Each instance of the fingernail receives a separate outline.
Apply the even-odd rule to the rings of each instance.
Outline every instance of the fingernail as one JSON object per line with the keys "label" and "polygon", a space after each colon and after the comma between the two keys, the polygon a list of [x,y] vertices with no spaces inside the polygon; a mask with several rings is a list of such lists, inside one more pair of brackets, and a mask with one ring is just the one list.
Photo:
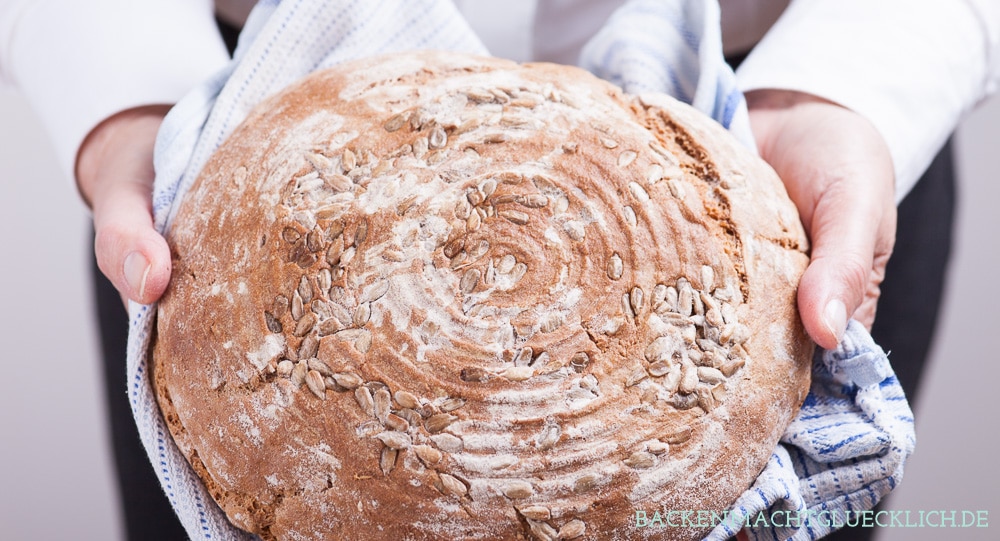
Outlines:
{"label": "fingernail", "polygon": [[141,299],[143,295],[147,277],[150,270],[150,266],[147,260],[141,252],[136,251],[129,254],[124,261],[124,274],[127,284],[137,299]]}
{"label": "fingernail", "polygon": [[843,302],[837,299],[828,302],[824,311],[824,323],[830,332],[840,341],[846,329],[847,323],[847,317],[846,308]]}

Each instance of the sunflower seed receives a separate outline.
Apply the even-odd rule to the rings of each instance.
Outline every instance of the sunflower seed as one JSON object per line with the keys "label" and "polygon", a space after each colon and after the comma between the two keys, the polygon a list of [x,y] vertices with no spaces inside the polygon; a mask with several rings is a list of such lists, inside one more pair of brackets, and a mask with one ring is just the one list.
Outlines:
{"label": "sunflower seed", "polygon": [[296,321],[301,320],[305,313],[303,300],[301,296],[297,290],[293,292],[293,295],[291,305],[291,312],[292,318]]}
{"label": "sunflower seed", "polygon": [[317,370],[308,370],[308,371],[305,377],[305,381],[309,389],[319,398],[324,399],[326,398],[325,391],[326,390],[322,375]]}
{"label": "sunflower seed", "polygon": [[601,138],[601,142],[604,147],[608,149],[614,149],[614,148],[618,147],[618,142],[614,140],[607,138]]}
{"label": "sunflower seed", "polygon": [[478,242],[476,246],[469,251],[469,257],[474,260],[478,259],[484,255],[489,251],[490,245],[487,240],[483,239]]}
{"label": "sunflower seed", "polygon": [[[342,329],[340,322],[336,318],[332,317],[321,322],[318,327],[320,337],[327,336],[334,334]],[[325,304],[325,306],[329,306],[329,304]]]}
{"label": "sunflower seed", "polygon": [[283,240],[289,243],[295,244],[294,243],[301,239],[301,235],[299,231],[292,227],[288,226],[283,229],[281,235]]}
{"label": "sunflower seed", "polygon": [[303,337],[312,330],[316,323],[316,317],[312,312],[304,314],[301,319],[297,323],[293,334],[298,337]]}
{"label": "sunflower seed", "polygon": [[646,469],[654,466],[657,458],[652,453],[644,451],[637,451],[624,460],[625,465],[635,469]]}
{"label": "sunflower seed", "polygon": [[513,269],[517,262],[516,258],[513,255],[507,254],[500,259],[497,265],[496,269],[498,273],[502,274],[506,274],[510,273]]}
{"label": "sunflower seed", "polygon": [[718,384],[711,389],[711,393],[717,404],[724,402],[727,392],[724,384]]}
{"label": "sunflower seed", "polygon": [[712,385],[721,383],[725,381],[726,377],[722,372],[715,368],[702,366],[697,368],[697,372],[699,380],[705,383]]}
{"label": "sunflower seed", "polygon": [[550,525],[546,522],[527,519],[529,530],[533,538],[537,541],[557,541],[558,537],[558,532]]}
{"label": "sunflower seed", "polygon": [[637,218],[634,209],[630,206],[623,207],[623,212],[626,222],[629,226],[633,228],[637,227]]}
{"label": "sunflower seed", "polygon": [[686,394],[695,392],[699,381],[697,368],[693,365],[684,365],[683,370],[682,377],[678,388],[680,392]]}
{"label": "sunflower seed", "polygon": [[648,371],[651,376],[657,377],[661,377],[669,373],[672,369],[674,365],[671,361],[667,360],[662,360],[651,364],[648,368]]}
{"label": "sunflower seed", "polygon": [[269,331],[273,333],[280,333],[283,331],[283,327],[279,320],[276,318],[269,312],[264,311],[264,314],[266,325]]}
{"label": "sunflower seed", "polygon": [[352,317],[352,323],[357,327],[362,327],[368,323],[372,314],[370,302],[365,302],[358,305]]}
{"label": "sunflower seed", "polygon": [[322,269],[317,275],[316,279],[321,293],[327,293],[332,285],[332,275],[329,269]]}
{"label": "sunflower seed", "polygon": [[408,118],[408,114],[404,112],[395,115],[389,118],[385,123],[383,127],[388,132],[394,132],[398,130],[407,122]]}
{"label": "sunflower seed", "polygon": [[510,274],[511,279],[514,284],[520,281],[526,273],[528,268],[526,264],[522,262],[515,265]]}
{"label": "sunflower seed", "polygon": [[324,243],[321,230],[317,229],[314,229],[309,232],[306,238],[306,246],[310,252],[317,253],[322,251]]}
{"label": "sunflower seed", "polygon": [[662,441],[653,439],[647,442],[647,451],[655,455],[661,455],[669,451],[669,445]]}
{"label": "sunflower seed", "polygon": [[444,430],[458,418],[453,415],[445,413],[431,415],[425,423],[425,428],[429,433],[434,434],[438,433]]}
{"label": "sunflower seed", "polygon": [[295,366],[292,372],[291,376],[291,380],[293,384],[297,387],[299,387],[305,383],[308,370],[307,364],[303,361],[299,361]]}
{"label": "sunflower seed", "polygon": [[524,225],[528,223],[529,219],[529,215],[523,212],[514,210],[502,210],[498,211],[498,215],[517,225]]}
{"label": "sunflower seed", "polygon": [[442,453],[436,449],[428,445],[414,445],[413,449],[420,460],[427,466],[432,466],[440,462],[443,457]]}
{"label": "sunflower seed", "polygon": [[281,377],[290,377],[295,366],[295,363],[287,359],[285,359],[278,363],[276,370],[277,375]]}
{"label": "sunflower seed", "polygon": [[725,326],[722,330],[720,337],[722,343],[727,344],[731,343],[734,344],[741,345],[749,339],[750,335],[750,330],[746,325],[739,323],[734,323]]}
{"label": "sunflower seed", "polygon": [[400,450],[409,448],[412,442],[411,437],[407,434],[402,432],[389,430],[376,435],[376,438],[380,440],[388,449]]}
{"label": "sunflower seed", "polygon": [[460,379],[467,382],[486,382],[490,377],[489,373],[481,368],[475,367],[466,367],[461,370],[460,375]]}
{"label": "sunflower seed", "polygon": [[463,275],[460,281],[460,290],[465,294],[471,294],[478,284],[481,273],[478,269],[468,269]]}
{"label": "sunflower seed", "polygon": [[478,189],[482,195],[484,200],[492,196],[496,189],[497,185],[496,179],[492,178],[487,178],[479,184]]}
{"label": "sunflower seed", "polygon": [[565,196],[559,195],[555,200],[553,204],[553,213],[558,216],[567,212],[569,208],[569,199]]}
{"label": "sunflower seed", "polygon": [[471,212],[469,217],[466,221],[466,227],[467,231],[472,232],[477,231],[480,227],[482,223],[482,219],[481,215],[477,212]]}
{"label": "sunflower seed", "polygon": [[570,361],[571,366],[573,367],[576,372],[582,372],[587,366],[590,362],[590,357],[588,353],[580,351],[574,354]]}
{"label": "sunflower seed", "polygon": [[622,168],[626,167],[636,160],[637,154],[635,151],[627,150],[619,154],[617,162],[618,166]]}
{"label": "sunflower seed", "polygon": [[547,507],[536,505],[534,505],[518,509],[518,512],[527,519],[543,521],[551,519],[551,511]]}
{"label": "sunflower seed", "polygon": [[374,399],[370,390],[366,387],[357,387],[354,394],[356,401],[361,408],[367,415],[374,416]]}
{"label": "sunflower seed", "polygon": [[379,465],[384,475],[389,475],[395,467],[398,457],[398,450],[387,447],[383,447],[380,454]]}
{"label": "sunflower seed", "polygon": [[337,384],[349,390],[355,389],[361,386],[365,382],[362,378],[356,374],[349,372],[342,372],[338,373],[334,373],[330,376],[335,380]]}
{"label": "sunflower seed", "polygon": [[459,479],[447,473],[440,473],[439,477],[445,493],[461,497],[466,495],[468,491],[468,487]]}
{"label": "sunflower seed", "polygon": [[461,398],[453,397],[448,399],[441,403],[440,408],[442,412],[448,413],[459,409],[465,405],[466,401]]}
{"label": "sunflower seed", "polygon": [[386,416],[385,426],[392,430],[403,432],[407,432],[409,429],[409,424],[407,420],[393,413],[391,413]]}
{"label": "sunflower seed", "polygon": [[575,220],[564,222],[563,226],[564,230],[571,239],[575,241],[580,242],[585,239],[586,233],[584,225],[580,222]]}
{"label": "sunflower seed", "polygon": [[527,346],[518,351],[513,360],[514,366],[529,366],[534,356],[534,352],[532,348]]}
{"label": "sunflower seed", "polygon": [[545,207],[548,203],[548,197],[542,194],[525,194],[517,197],[517,202],[521,205],[528,208],[540,208]]}
{"label": "sunflower seed", "polygon": [[665,443],[672,445],[682,444],[690,439],[692,434],[692,428],[685,426],[661,438]]}
{"label": "sunflower seed", "polygon": [[672,196],[678,199],[685,199],[685,191],[683,186],[678,180],[674,179],[669,179],[667,183],[669,190]]}
{"label": "sunflower seed", "polygon": [[649,196],[645,189],[642,186],[635,182],[629,182],[629,189],[634,198],[640,202],[645,203],[649,201]]}
{"label": "sunflower seed", "polygon": [[635,367],[626,379],[625,384],[626,387],[631,387],[636,385],[648,377],[647,370],[641,366],[637,366],[639,367]]}
{"label": "sunflower seed", "polygon": [[356,247],[360,246],[367,238],[369,225],[367,219],[362,219],[358,225],[355,231],[354,237],[353,244]]}
{"label": "sunflower seed", "polygon": [[530,497],[534,494],[534,488],[529,482],[521,480],[513,480],[508,482],[503,491],[506,496],[511,499],[522,499]]}
{"label": "sunflower seed", "polygon": [[514,381],[524,381],[532,377],[534,373],[533,367],[527,366],[511,366],[504,371],[503,376],[509,380]]}
{"label": "sunflower seed", "polygon": [[439,149],[445,146],[447,142],[447,134],[443,128],[439,126],[435,126],[430,132],[428,136],[428,144],[430,149]]}
{"label": "sunflower seed", "polygon": [[627,292],[622,295],[622,307],[623,313],[626,318],[633,319],[637,316],[631,304],[630,300],[630,296]]}
{"label": "sunflower seed", "polygon": [[346,176],[339,174],[329,174],[329,173],[322,176],[327,185],[335,192],[340,193],[350,191],[353,187],[353,182]]}
{"label": "sunflower seed", "polygon": [[316,171],[322,172],[328,170],[331,165],[330,159],[319,153],[305,153],[305,160],[310,163]]}
{"label": "sunflower seed", "polygon": [[[299,359],[308,359],[314,357],[318,351],[319,342],[314,335],[309,335],[304,338],[299,346],[298,355]],[[329,374],[324,374],[324,376],[331,375]]]}
{"label": "sunflower seed", "polygon": [[394,393],[394,397],[397,403],[403,408],[415,409],[419,407],[420,403],[418,398],[413,394],[404,390],[399,390]]}
{"label": "sunflower seed", "polygon": [[692,316],[694,306],[693,297],[693,290],[689,282],[683,278],[677,280],[678,298],[678,312],[685,316]]}
{"label": "sunflower seed", "polygon": [[385,423],[387,417],[391,412],[391,397],[389,391],[385,388],[379,388],[374,394],[374,415],[383,423]]}
{"label": "sunflower seed", "polygon": [[607,265],[607,274],[610,279],[615,280],[621,279],[624,269],[622,260],[618,253],[613,253],[609,259]]}
{"label": "sunflower seed", "polygon": [[457,453],[462,451],[464,447],[464,443],[462,439],[452,434],[446,433],[432,435],[430,438],[435,445],[441,450],[450,453]]}
{"label": "sunflower seed", "polygon": [[662,166],[655,163],[650,165],[647,169],[646,174],[646,179],[650,184],[654,184],[658,182],[663,178],[664,174],[664,170]]}
{"label": "sunflower seed", "polygon": [[697,406],[698,406],[698,398],[697,394],[692,393],[690,394],[674,394],[671,402],[674,407],[679,410],[688,410]]}
{"label": "sunflower seed", "polygon": [[711,390],[706,387],[699,387],[696,394],[698,399],[698,405],[706,412],[711,412],[718,406],[717,402]]}
{"label": "sunflower seed", "polygon": [[536,444],[539,450],[546,451],[554,447],[561,437],[561,429],[559,425],[554,423],[549,423],[544,426],[537,439]]}
{"label": "sunflower seed", "polygon": [[644,307],[644,292],[640,287],[636,286],[630,291],[629,298],[629,303],[633,313],[637,317],[641,312]]}
{"label": "sunflower seed", "polygon": [[342,257],[344,245],[343,237],[338,237],[329,246],[326,253],[326,262],[332,267],[339,265]]}
{"label": "sunflower seed", "polygon": [[704,304],[702,300],[702,295],[697,291],[692,291],[693,311],[695,315],[703,317],[705,312],[705,308]]}
{"label": "sunflower seed", "polygon": [[580,494],[589,491],[597,485],[598,478],[597,474],[592,473],[588,473],[576,479],[573,485],[573,493]]}
{"label": "sunflower seed", "polygon": [[564,322],[562,315],[557,313],[550,313],[541,320],[540,325],[540,333],[549,333],[553,332],[562,326]]}
{"label": "sunflower seed", "polygon": [[727,362],[720,367],[719,371],[728,378],[733,376],[737,371],[745,365],[745,361],[742,359],[734,359]]}
{"label": "sunflower seed", "polygon": [[574,539],[583,536],[586,531],[586,524],[581,520],[577,519],[573,519],[562,526],[558,532],[558,539],[563,540]]}

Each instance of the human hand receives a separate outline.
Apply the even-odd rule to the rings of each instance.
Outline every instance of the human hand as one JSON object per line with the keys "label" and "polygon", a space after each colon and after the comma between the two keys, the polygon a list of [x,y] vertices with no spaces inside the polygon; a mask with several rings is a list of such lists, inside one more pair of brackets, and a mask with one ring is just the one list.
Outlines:
{"label": "human hand", "polygon": [[799,211],[802,222],[811,241],[811,259],[798,289],[798,307],[807,332],[818,345],[827,349],[835,348],[845,330],[848,318],[853,317],[870,329],[874,319],[879,289],[895,241],[896,217],[893,162],[887,146],[873,125],[859,114],[827,100],[805,93],[769,89],[752,91],[747,94],[751,125],[761,156],[775,169]]}
{"label": "human hand", "polygon": [[90,133],[80,148],[77,164],[77,176],[80,193],[92,209],[96,233],[95,248],[98,266],[124,298],[144,304],[155,302],[167,287],[171,270],[171,259],[167,241],[153,228],[151,196],[154,177],[153,150],[157,132],[169,106],[148,106],[122,111],[105,120]]}

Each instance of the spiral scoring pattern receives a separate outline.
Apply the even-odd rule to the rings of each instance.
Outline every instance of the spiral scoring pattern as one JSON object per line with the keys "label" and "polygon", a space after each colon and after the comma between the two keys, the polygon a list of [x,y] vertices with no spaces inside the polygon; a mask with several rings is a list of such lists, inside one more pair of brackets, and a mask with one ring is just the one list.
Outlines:
{"label": "spiral scoring pattern", "polygon": [[[359,523],[406,535],[508,537],[522,530],[539,539],[633,536],[626,519],[638,505],[683,502],[695,475],[724,476],[705,455],[725,436],[727,394],[751,361],[744,346],[749,337],[738,236],[727,224],[727,201],[717,179],[705,174],[704,156],[692,156],[689,140],[658,111],[574,71],[553,76],[550,68],[443,55],[418,61],[412,56],[384,60],[377,84],[345,83],[343,69],[315,75],[251,118],[247,147],[263,146],[234,176],[255,218],[243,219],[222,210],[208,221],[244,220],[260,246],[228,247],[239,259],[260,261],[251,268],[233,264],[232,269],[277,285],[250,301],[263,333],[234,368],[250,393],[235,400],[240,411],[265,411],[271,423],[242,420],[252,443],[271,442],[280,463],[294,464],[301,477],[290,479],[253,457],[247,469],[216,463],[193,441],[210,473],[206,478],[235,522],[268,538]],[[359,495],[355,506],[329,506],[329,498],[354,498],[359,481],[394,488],[381,504],[417,508],[425,520],[372,515]],[[250,486],[285,484],[280,499],[243,488],[233,478],[254,476]],[[221,368],[205,399],[215,401],[227,368]],[[306,113],[288,107],[304,98],[323,105]],[[310,435],[282,434],[294,417]],[[193,435],[203,445],[217,436]]]}

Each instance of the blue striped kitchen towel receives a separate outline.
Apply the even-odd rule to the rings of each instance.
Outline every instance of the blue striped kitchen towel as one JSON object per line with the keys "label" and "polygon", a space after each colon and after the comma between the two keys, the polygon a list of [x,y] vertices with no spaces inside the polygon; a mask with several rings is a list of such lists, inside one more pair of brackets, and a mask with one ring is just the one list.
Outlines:
{"label": "blue striped kitchen towel", "polygon": [[[233,62],[217,76],[195,89],[171,110],[160,131],[155,154],[154,220],[158,229],[165,232],[181,198],[212,153],[258,102],[308,73],[350,59],[391,51],[434,49],[484,54],[488,52],[449,0],[264,0],[258,2],[245,27]],[[710,539],[727,539],[751,518],[776,510],[841,510],[870,508],[897,483],[914,442],[911,413],[885,356],[860,326],[852,322],[845,340],[836,351],[817,352],[813,386],[805,405],[753,487],[741,496],[732,509],[733,522],[721,524],[711,533]],[[677,96],[722,123],[753,149],[745,105],[731,70],[723,62],[717,0],[630,0],[619,9],[583,51],[580,65],[634,93],[661,92]],[[156,307],[132,304],[128,351],[129,396],[141,437],[167,496],[192,539],[242,540],[255,538],[231,526],[173,442],[158,409],[147,370],[146,360]],[[753,539],[815,539],[830,529],[809,521],[795,528],[770,526],[745,529]]]}

